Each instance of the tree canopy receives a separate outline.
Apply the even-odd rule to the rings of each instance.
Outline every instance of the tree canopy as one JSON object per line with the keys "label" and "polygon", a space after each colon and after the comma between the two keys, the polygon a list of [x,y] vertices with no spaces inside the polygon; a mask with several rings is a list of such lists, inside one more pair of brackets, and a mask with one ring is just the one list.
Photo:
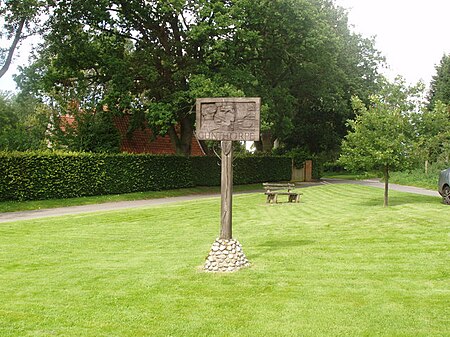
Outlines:
{"label": "tree canopy", "polygon": [[0,79],[7,72],[11,64],[15,52],[23,40],[30,36],[39,32],[42,24],[42,18],[46,13],[48,8],[46,0],[6,0],[4,1],[0,1],[0,18],[1,16],[0,38],[8,44],[10,45],[5,48],[0,48]]}
{"label": "tree canopy", "polygon": [[[193,105],[196,97],[239,96],[261,96],[263,101],[262,118],[263,143],[257,145],[259,149],[271,150],[275,139],[280,140],[287,149],[301,147],[313,152],[336,150],[346,130],[345,121],[354,115],[350,105],[350,96],[357,95],[365,101],[371,91],[376,90],[379,78],[377,70],[382,58],[375,49],[372,41],[350,32],[345,11],[330,0],[226,0],[166,0],[162,1],[120,0],[76,1],[61,0],[52,3],[43,44],[36,53],[34,63],[23,71],[18,81],[23,91],[38,95],[62,115],[88,110],[94,113],[131,114],[137,125],[146,119],[156,134],[169,134],[179,153],[189,154],[194,125]],[[78,111],[71,109],[76,100]]]}
{"label": "tree canopy", "polygon": [[349,170],[375,170],[382,173],[385,181],[385,193],[384,206],[388,205],[389,171],[407,168],[412,158],[412,152],[414,140],[413,129],[411,123],[411,116],[417,108],[416,99],[419,88],[406,86],[402,79],[398,79],[393,83],[385,82],[379,95],[372,95],[368,104],[364,104],[358,97],[352,97],[352,104],[357,116],[348,122],[350,129],[342,143],[341,153],[339,159],[339,163]]}
{"label": "tree canopy", "polygon": [[450,55],[444,55],[440,61],[440,63],[435,67],[436,73],[432,78],[430,86],[429,99],[429,104],[431,110],[437,102],[440,101],[445,104],[450,104]]}
{"label": "tree canopy", "polygon": [[0,150],[16,151],[20,151],[44,149],[46,146],[46,138],[47,128],[50,118],[50,113],[48,107],[29,97],[25,98],[0,92]]}

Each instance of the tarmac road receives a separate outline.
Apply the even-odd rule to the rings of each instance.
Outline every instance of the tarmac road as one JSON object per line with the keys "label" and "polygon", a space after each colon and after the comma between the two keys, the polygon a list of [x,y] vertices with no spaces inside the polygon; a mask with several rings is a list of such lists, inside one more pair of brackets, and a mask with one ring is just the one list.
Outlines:
{"label": "tarmac road", "polygon": [[[34,210],[29,211],[11,212],[0,213],[0,223],[49,217],[86,213],[117,210],[160,205],[192,200],[219,197],[221,194],[203,194],[201,195],[193,195],[156,199],[116,202],[58,208]],[[378,188],[384,188],[384,184],[378,180],[354,180],[332,179],[322,179],[321,181],[309,183],[299,183],[300,187],[305,187],[322,185],[327,184],[356,184]],[[430,196],[440,197],[439,192],[420,188],[393,184],[389,184],[389,189],[399,191]],[[262,191],[253,191],[260,192]]]}

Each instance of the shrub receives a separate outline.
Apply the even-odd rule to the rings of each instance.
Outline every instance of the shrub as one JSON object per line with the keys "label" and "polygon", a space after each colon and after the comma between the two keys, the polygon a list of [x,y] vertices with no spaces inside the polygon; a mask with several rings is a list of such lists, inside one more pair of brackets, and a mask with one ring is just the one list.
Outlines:
{"label": "shrub", "polygon": [[0,157],[0,200],[30,200],[75,197],[108,194],[116,194],[149,190],[158,190],[187,187],[193,186],[192,175],[192,168],[188,158],[176,156],[165,156],[118,154],[66,153],[38,152],[13,153],[1,152]]}
{"label": "shrub", "polygon": [[265,182],[284,181],[288,181],[291,179],[292,169],[292,162],[289,157],[275,156],[245,156],[236,158],[234,169],[234,184],[245,184]]}
{"label": "shrub", "polygon": [[[263,182],[289,180],[291,179],[291,159],[287,157],[275,156],[244,156],[235,158],[233,165],[233,180],[234,184],[246,184]],[[198,186],[219,186],[221,181],[221,174],[220,159],[216,157],[191,157],[195,184]]]}

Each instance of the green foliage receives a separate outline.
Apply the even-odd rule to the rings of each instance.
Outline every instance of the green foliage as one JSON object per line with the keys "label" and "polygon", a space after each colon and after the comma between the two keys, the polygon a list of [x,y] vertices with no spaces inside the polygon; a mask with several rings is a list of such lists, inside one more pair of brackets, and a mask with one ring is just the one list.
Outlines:
{"label": "green foliage", "polygon": [[[287,157],[277,156],[242,156],[235,158],[233,166],[233,180],[234,184],[246,184],[262,182],[285,181],[291,179],[291,159]],[[221,174],[220,159],[214,156],[208,157],[191,157],[193,168],[195,185],[199,186],[220,186],[221,178]]]}
{"label": "green foliage", "polygon": [[187,158],[174,156],[134,155],[123,154],[113,155],[85,153],[33,153],[9,153],[1,152],[0,157],[0,200],[29,200],[59,198],[65,198],[94,195],[122,193],[187,187],[192,186],[191,167]]}
{"label": "green foliage", "polygon": [[[1,19],[0,24],[0,38],[2,41],[2,45],[0,48],[0,79],[7,72],[13,59],[14,53],[17,48],[23,40],[37,32],[40,28],[39,26],[46,16],[47,12],[45,11],[48,3],[46,0],[7,0],[5,1],[0,1],[0,15]],[[6,44],[10,45],[6,48],[2,47]]]}
{"label": "green foliage", "polygon": [[450,55],[444,55],[439,64],[435,67],[436,73],[433,77],[430,85],[429,100],[429,108],[432,109],[438,101],[440,101],[448,105],[450,104]]}
{"label": "green foliage", "polygon": [[[0,152],[0,200],[35,200],[126,193],[146,191],[154,191],[199,186],[220,186],[220,171],[219,160],[215,157],[195,157],[117,154],[73,153],[67,152]],[[268,181],[290,180],[290,159],[285,157],[242,157],[235,160],[234,180],[235,184],[244,184]]]}
{"label": "green foliage", "polygon": [[410,96],[410,88],[406,88],[403,82],[399,81],[392,84],[386,83],[382,95],[370,97],[370,103],[367,107],[359,98],[353,97],[353,107],[356,112],[356,119],[347,121],[351,129],[342,143],[342,152],[338,162],[346,168],[352,171],[365,170],[378,170],[383,172],[387,169],[391,170],[400,169],[407,167],[411,158],[413,140],[411,136],[411,126],[409,116],[413,107],[408,100]]}
{"label": "green foliage", "polygon": [[353,107],[356,112],[356,119],[348,121],[350,130],[342,143],[341,154],[338,163],[351,171],[363,170],[368,171],[374,170],[382,173],[385,181],[385,188],[384,205],[388,206],[388,192],[389,172],[393,170],[401,170],[410,166],[413,158],[414,133],[411,123],[411,117],[417,109],[417,96],[420,91],[421,85],[414,87],[407,87],[402,79],[398,78],[394,83],[385,82],[380,95],[371,95],[368,107],[357,97],[352,98]]}
{"label": "green foliage", "polygon": [[138,155],[133,154],[105,155],[105,167],[102,173],[106,182],[103,191],[104,194],[115,194],[144,191],[155,190],[153,191],[189,187],[193,186],[192,171],[192,167],[188,157],[176,156]]}
{"label": "green foliage", "polygon": [[423,167],[420,169],[413,169],[401,171],[391,172],[390,175],[390,182],[402,185],[419,187],[428,189],[433,190],[437,190],[439,175],[440,171],[450,166],[446,166],[430,165],[428,168],[428,173],[425,172],[425,168]]}
{"label": "green foliage", "polygon": [[195,98],[209,96],[262,96],[261,128],[266,146],[256,148],[270,151],[275,139],[286,142],[289,148],[306,147],[313,154],[336,148],[346,131],[345,120],[351,117],[350,96],[355,94],[364,99],[377,87],[377,68],[382,59],[373,46],[373,42],[351,32],[348,26],[346,12],[331,1],[304,0],[300,1],[245,0],[233,1],[211,0],[188,1],[172,0],[168,1],[112,0],[108,1],[79,1],[53,2],[48,5],[52,8],[42,46],[36,51],[34,63],[25,69],[19,79],[21,90],[32,92],[47,101],[51,100],[60,114],[64,115],[68,105],[75,100],[84,112],[105,104],[114,113],[126,113],[144,116],[155,134],[169,134],[179,154],[189,154],[191,138],[195,124],[193,110]]}
{"label": "green foliage", "polygon": [[277,156],[244,156],[235,158],[235,165],[233,170],[234,182],[236,184],[247,184],[259,182],[265,182],[288,181],[291,179],[291,160],[289,157]]}
{"label": "green foliage", "polygon": [[50,113],[48,107],[29,97],[13,96],[0,92],[0,150],[20,151],[44,149],[46,146],[45,138],[48,124],[50,120]]}
{"label": "green foliage", "polygon": [[112,112],[99,110],[100,111],[75,111],[71,116],[74,122],[70,122],[63,117],[54,116],[53,128],[49,138],[53,149],[64,150],[79,152],[116,153],[120,151],[120,135],[113,121],[113,116]]}
{"label": "green foliage", "polygon": [[221,166],[220,168],[221,159],[215,156],[206,156],[202,157],[191,157],[194,175],[194,182],[196,186],[220,186],[221,182]]}
{"label": "green foliage", "polygon": [[448,161],[448,157],[450,152],[450,105],[445,105],[439,100],[434,103],[432,110],[423,109],[411,117],[414,125],[415,144],[414,153],[415,165],[422,166],[425,161],[432,163],[438,163],[444,161]]}

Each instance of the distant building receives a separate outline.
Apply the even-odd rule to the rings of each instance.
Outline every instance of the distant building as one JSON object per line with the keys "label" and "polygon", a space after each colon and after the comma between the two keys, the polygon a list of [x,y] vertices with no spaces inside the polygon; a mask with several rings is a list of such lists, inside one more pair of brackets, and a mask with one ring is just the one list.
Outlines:
{"label": "distant building", "polygon": [[[152,132],[145,121],[144,127],[136,129],[130,133],[129,128],[131,115],[124,115],[122,116],[115,116],[113,119],[120,136],[120,148],[121,152],[134,153],[165,154],[176,154],[175,148],[172,144],[171,140],[169,136],[159,136],[153,137]],[[192,136],[191,151],[191,156],[205,156],[205,153],[195,135]],[[65,131],[64,125],[73,125],[75,118],[70,115],[65,115],[60,117],[62,122],[61,130]]]}
{"label": "distant building", "polygon": [[[115,117],[114,120],[115,125],[119,132],[121,138],[121,142],[120,144],[122,152],[135,153],[167,154],[176,154],[175,148],[172,144],[169,136],[158,136],[153,139],[152,131],[145,122],[144,128],[139,128],[135,130],[131,134],[128,134],[130,118],[130,115],[119,116]],[[205,154],[197,138],[193,134],[191,144],[191,156],[204,156]]]}

